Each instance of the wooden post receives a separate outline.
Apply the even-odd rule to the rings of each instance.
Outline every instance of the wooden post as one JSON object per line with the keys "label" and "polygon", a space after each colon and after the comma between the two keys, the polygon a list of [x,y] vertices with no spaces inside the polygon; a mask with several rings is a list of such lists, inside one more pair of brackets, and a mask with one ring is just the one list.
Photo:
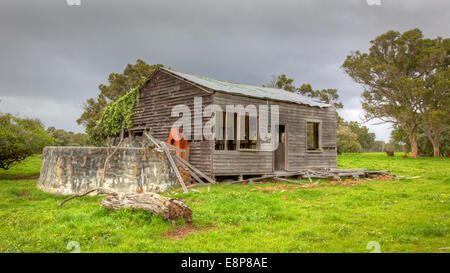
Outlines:
{"label": "wooden post", "polygon": [[184,193],[188,193],[188,189],[187,189],[176,165],[166,145],[166,143],[161,143],[162,148],[166,155],[177,177],[180,184],[183,189]]}
{"label": "wooden post", "polygon": [[180,161],[178,157],[174,157],[176,158],[178,163],[186,170],[187,170],[192,177],[198,182],[201,184],[205,184],[192,170],[181,161]]}
{"label": "wooden post", "polygon": [[[209,182],[213,184],[217,183],[214,180],[207,176],[202,172],[185,160],[176,154],[174,155],[178,162],[182,163],[183,164],[187,167],[191,169],[195,172],[200,176],[207,180]],[[161,141],[157,139],[146,133],[143,134],[148,138],[154,143],[156,147],[165,148],[169,154],[170,155],[168,148],[169,147],[172,149],[182,152],[185,152],[185,150]]]}
{"label": "wooden post", "polygon": [[209,177],[205,175],[205,174],[189,163],[188,162],[177,155],[175,155],[177,159],[178,160],[180,161],[190,168],[198,174],[209,182],[213,184],[216,184],[216,181],[215,181]]}
{"label": "wooden post", "polygon": [[154,144],[156,148],[161,149],[161,147],[160,142],[155,139],[151,136],[145,132],[144,131],[144,135]]}

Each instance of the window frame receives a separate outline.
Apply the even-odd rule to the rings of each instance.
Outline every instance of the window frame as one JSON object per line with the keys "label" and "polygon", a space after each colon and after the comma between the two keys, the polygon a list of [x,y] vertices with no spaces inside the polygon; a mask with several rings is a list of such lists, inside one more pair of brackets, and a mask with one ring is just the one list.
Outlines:
{"label": "window frame", "polygon": [[[236,113],[233,114],[237,115],[235,126],[236,130],[234,133],[236,136],[236,149],[232,150],[228,150],[227,139],[226,141],[227,131],[227,119],[228,115],[226,111],[221,111],[222,115],[225,114],[225,120],[222,120],[222,123],[225,124],[224,139],[222,140],[224,143],[224,149],[222,150],[216,149],[216,141],[218,140],[214,140],[214,147],[213,151],[218,154],[223,153],[236,153],[241,151],[244,152],[257,152],[261,151],[260,146],[261,143],[260,138],[259,128],[260,124],[259,115],[256,116],[256,132],[257,136],[256,141],[256,148],[254,149],[242,148],[240,146],[240,136],[238,135],[239,129],[241,125],[241,116]],[[217,127],[215,125],[214,129],[215,131]]]}
{"label": "window frame", "polygon": [[[226,112],[221,112],[217,111],[216,113],[215,111],[215,121],[214,132],[216,140],[215,138],[214,140],[214,150],[217,151],[226,151]],[[218,126],[217,124],[219,115],[218,114],[219,112],[222,116],[221,126],[220,127],[223,132],[222,133],[222,138],[223,139],[219,140],[217,138],[218,131],[217,133]],[[217,149],[216,146],[218,145],[222,145],[223,147],[223,149]]]}
{"label": "window frame", "polygon": [[[241,151],[260,151],[260,144],[259,125],[259,115],[258,115],[254,118],[256,118],[256,146],[254,149],[250,148],[241,148],[241,143],[240,136],[238,136],[237,144],[238,149],[236,150]],[[249,114],[248,113],[244,113],[246,114],[242,116],[238,115],[238,127],[240,131],[241,125],[241,121],[244,120],[244,123],[246,122],[246,117],[248,117],[249,123],[249,127],[250,125],[250,120],[251,118]],[[249,135],[250,133],[250,128],[249,130]],[[245,128],[245,124],[244,124],[244,128]]]}
{"label": "window frame", "polygon": [[[222,134],[223,139],[219,140],[215,139],[214,142],[214,151],[229,152],[236,152],[239,144],[237,137],[238,116],[235,112],[232,116],[231,114],[224,111],[221,112],[217,112],[215,113],[216,123],[217,121],[217,113],[221,113],[222,115],[222,120],[223,136]],[[229,117],[231,116],[234,122],[233,125],[233,134],[235,139],[234,147],[235,145],[234,149],[230,150],[228,149],[229,143],[229,141],[233,141],[228,139]],[[216,149],[217,143],[217,141],[221,141],[223,146],[223,149]],[[217,126],[214,126],[215,134],[216,132]]]}
{"label": "window frame", "polygon": [[[305,122],[305,152],[308,153],[321,153],[323,152],[322,143],[322,120],[314,119],[306,119]],[[318,124],[317,129],[318,127],[318,134],[317,132],[318,138],[318,148],[313,150],[308,149],[308,123],[314,123]]]}

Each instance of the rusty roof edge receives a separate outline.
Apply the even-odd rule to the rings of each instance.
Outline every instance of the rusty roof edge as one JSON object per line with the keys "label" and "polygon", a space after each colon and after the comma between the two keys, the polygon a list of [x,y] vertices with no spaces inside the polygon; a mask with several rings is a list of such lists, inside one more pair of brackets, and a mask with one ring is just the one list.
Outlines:
{"label": "rusty roof edge", "polygon": [[182,72],[173,69],[169,69],[162,67],[161,70],[169,73],[177,77],[180,77],[197,86],[199,86],[222,93],[239,95],[277,101],[281,101],[322,108],[332,107],[332,105],[320,102],[305,96],[295,93],[287,91],[282,89],[262,87],[258,86],[234,83],[214,79]]}
{"label": "rusty roof edge", "polygon": [[213,91],[206,89],[205,90],[205,86],[203,86],[194,82],[190,80],[180,76],[175,73],[169,69],[163,68],[164,67],[160,67],[157,69],[164,73],[169,74],[172,76],[181,80],[183,80],[194,86],[199,88],[203,91],[209,94],[213,94],[214,93],[214,89]]}

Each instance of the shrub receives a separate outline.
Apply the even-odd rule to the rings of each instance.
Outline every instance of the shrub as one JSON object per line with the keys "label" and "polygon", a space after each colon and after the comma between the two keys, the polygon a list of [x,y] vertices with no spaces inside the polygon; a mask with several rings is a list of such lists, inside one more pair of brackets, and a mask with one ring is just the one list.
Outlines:
{"label": "shrub", "polygon": [[346,126],[343,126],[337,129],[337,151],[339,154],[344,153],[361,153],[363,150],[361,146],[358,141],[358,137],[356,134],[352,132],[350,128]]}
{"label": "shrub", "polygon": [[40,153],[45,146],[54,144],[53,138],[47,133],[42,124],[38,119],[24,119],[16,117],[8,113],[0,113],[0,168],[4,169],[8,169],[15,164],[36,153]]}

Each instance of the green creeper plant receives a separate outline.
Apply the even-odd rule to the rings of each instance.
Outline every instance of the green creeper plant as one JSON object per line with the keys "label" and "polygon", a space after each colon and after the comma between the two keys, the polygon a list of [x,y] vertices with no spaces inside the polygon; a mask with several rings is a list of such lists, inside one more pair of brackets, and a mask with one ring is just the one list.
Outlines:
{"label": "green creeper plant", "polygon": [[132,126],[132,118],[134,113],[133,109],[135,104],[138,102],[140,95],[140,91],[147,82],[147,78],[143,77],[138,85],[126,94],[104,108],[101,117],[96,121],[96,125],[92,128],[88,128],[88,135],[96,141],[100,141],[109,137],[114,137],[119,135],[122,130],[129,130]]}

